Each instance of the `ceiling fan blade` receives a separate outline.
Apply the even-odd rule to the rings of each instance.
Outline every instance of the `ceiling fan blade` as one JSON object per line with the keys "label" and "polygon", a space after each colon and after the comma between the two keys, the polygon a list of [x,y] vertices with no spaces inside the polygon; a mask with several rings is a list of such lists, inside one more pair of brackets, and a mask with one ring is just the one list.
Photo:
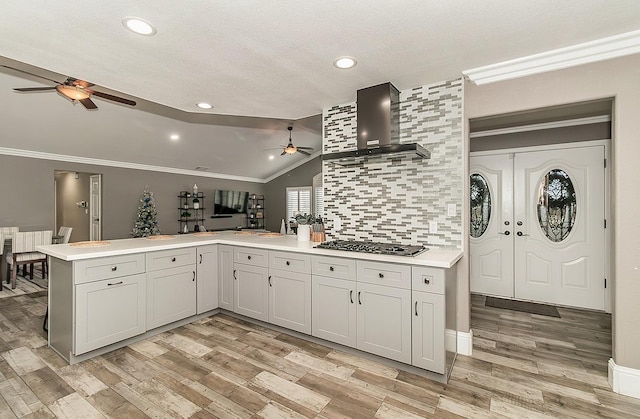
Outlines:
{"label": "ceiling fan blade", "polygon": [[79,101],[85,108],[89,110],[98,108],[96,104],[89,98],[85,98],[87,99],[80,99]]}
{"label": "ceiling fan blade", "polygon": [[92,91],[91,94],[100,98],[109,100],[117,102],[131,106],[135,106],[136,102],[131,100],[104,93],[96,91]]}
{"label": "ceiling fan blade", "polygon": [[281,156],[287,154],[284,150],[280,155]]}
{"label": "ceiling fan blade", "polygon": [[22,92],[30,92],[41,91],[54,90],[57,88],[54,86],[52,87],[42,87],[22,88],[16,88],[12,89],[15,91]]}
{"label": "ceiling fan blade", "polygon": [[55,80],[50,79],[46,77],[45,77],[32,73],[22,70],[12,67],[4,65],[0,65],[2,67],[19,72],[33,76],[46,80],[50,81],[57,84],[60,84],[60,82]]}
{"label": "ceiling fan blade", "polygon": [[297,149],[299,150],[303,149],[301,150],[313,150],[313,148],[311,147],[302,147],[298,146]]}
{"label": "ceiling fan blade", "polygon": [[298,147],[297,150],[297,152],[301,153],[305,155],[310,156],[311,154],[305,151],[300,149],[300,147]]}

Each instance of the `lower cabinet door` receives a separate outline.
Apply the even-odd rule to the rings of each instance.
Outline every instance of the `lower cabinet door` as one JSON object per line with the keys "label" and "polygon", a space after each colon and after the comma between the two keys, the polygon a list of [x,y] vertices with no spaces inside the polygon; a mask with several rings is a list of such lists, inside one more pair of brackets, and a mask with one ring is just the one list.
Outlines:
{"label": "lower cabinet door", "polygon": [[218,285],[219,307],[230,311],[234,311],[234,277],[233,246],[227,245],[218,245]]}
{"label": "lower cabinet door", "polygon": [[218,308],[218,258],[217,245],[211,245],[207,246],[201,246],[197,248],[197,282],[197,315],[213,309]]}
{"label": "lower cabinet door", "polygon": [[357,302],[357,348],[361,350],[405,363],[411,364],[411,290],[363,283],[358,283]]}
{"label": "lower cabinet door", "polygon": [[313,336],[351,347],[356,347],[357,338],[356,333],[356,282],[351,280],[338,279],[313,275],[312,280],[312,332]]}
{"label": "lower cabinet door", "polygon": [[443,294],[438,294],[413,291],[412,324],[413,337],[412,352],[412,365],[442,374],[445,374],[445,298]]}
{"label": "lower cabinet door", "polygon": [[184,266],[147,273],[147,329],[152,329],[196,314],[196,270],[195,266]]}
{"label": "lower cabinet door", "polygon": [[264,267],[240,264],[235,263],[234,266],[234,312],[263,321],[268,321],[268,305],[269,301],[268,292],[268,268]]}
{"label": "lower cabinet door", "polygon": [[289,329],[308,334],[311,334],[311,275],[300,273],[277,270],[270,270],[268,279],[269,287],[269,323],[275,324]]}
{"label": "lower cabinet door", "polygon": [[75,316],[76,328],[74,354],[79,355],[146,332],[146,274],[140,274],[124,277],[81,284],[75,287],[75,301],[76,309]]}

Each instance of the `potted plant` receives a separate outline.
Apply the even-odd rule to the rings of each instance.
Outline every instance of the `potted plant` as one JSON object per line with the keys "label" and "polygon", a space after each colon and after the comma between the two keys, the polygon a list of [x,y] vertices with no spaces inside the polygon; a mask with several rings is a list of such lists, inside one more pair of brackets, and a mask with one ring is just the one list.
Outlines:
{"label": "potted plant", "polygon": [[311,214],[305,214],[298,214],[294,216],[294,218],[298,225],[297,232],[297,236],[299,241],[310,241],[311,233],[311,224],[315,221],[315,217]]}

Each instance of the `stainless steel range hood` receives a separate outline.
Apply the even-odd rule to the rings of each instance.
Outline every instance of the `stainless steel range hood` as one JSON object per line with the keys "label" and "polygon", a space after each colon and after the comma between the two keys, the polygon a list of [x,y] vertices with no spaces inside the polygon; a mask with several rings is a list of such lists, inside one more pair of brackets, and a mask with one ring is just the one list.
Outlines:
{"label": "stainless steel range hood", "polygon": [[357,164],[365,160],[387,155],[430,158],[430,153],[417,143],[399,144],[399,92],[390,82],[357,91],[357,150],[323,154],[323,160],[328,160],[338,164],[345,165]]}

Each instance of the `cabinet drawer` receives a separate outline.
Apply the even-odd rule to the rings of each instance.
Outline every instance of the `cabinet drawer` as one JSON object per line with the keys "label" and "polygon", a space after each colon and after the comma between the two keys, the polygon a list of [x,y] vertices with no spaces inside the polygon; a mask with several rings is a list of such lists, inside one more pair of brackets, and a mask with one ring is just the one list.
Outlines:
{"label": "cabinet drawer", "polygon": [[268,266],[268,250],[242,247],[234,247],[234,262],[248,265],[264,267]]}
{"label": "cabinet drawer", "polygon": [[400,288],[407,289],[411,289],[411,266],[407,265],[399,265],[386,263],[362,261],[357,261],[357,274],[358,282],[363,282],[373,284]]}
{"label": "cabinet drawer", "polygon": [[276,269],[293,272],[304,273],[311,273],[311,259],[310,255],[295,253],[271,251],[269,253],[269,269]]}
{"label": "cabinet drawer", "polygon": [[440,294],[444,294],[445,290],[445,269],[425,267],[418,267],[414,266],[412,269],[412,290]]}
{"label": "cabinet drawer", "polygon": [[73,263],[74,269],[74,282],[77,284],[92,282],[97,280],[108,279],[131,275],[145,272],[145,255],[141,253],[139,254],[127,255],[107,257],[103,258],[77,261]]}
{"label": "cabinet drawer", "polygon": [[312,270],[312,274],[339,279],[355,280],[356,276],[356,265],[355,260],[350,259],[319,256],[314,256],[311,258]]}
{"label": "cabinet drawer", "polygon": [[147,272],[155,271],[175,267],[191,265],[196,264],[196,248],[185,248],[181,249],[175,249],[160,251],[150,252],[146,254],[146,264]]}

